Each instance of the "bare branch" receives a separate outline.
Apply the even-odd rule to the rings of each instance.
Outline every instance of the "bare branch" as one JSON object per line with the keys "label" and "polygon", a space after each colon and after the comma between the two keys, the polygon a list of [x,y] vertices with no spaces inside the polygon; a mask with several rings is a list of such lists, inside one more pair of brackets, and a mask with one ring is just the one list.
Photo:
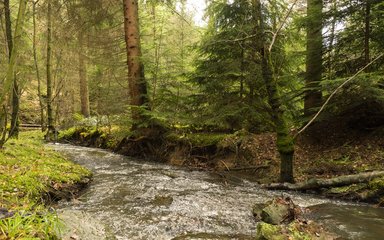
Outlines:
{"label": "bare branch", "polygon": [[284,19],[281,23],[277,30],[273,33],[273,37],[270,45],[268,49],[269,52],[271,52],[274,44],[278,35],[283,27],[287,21],[288,17],[290,16],[292,12],[294,7],[298,1],[299,0],[295,0],[293,4],[290,7]]}
{"label": "bare branch", "polygon": [[344,82],[332,92],[320,109],[308,123],[293,137],[295,138],[300,134],[306,130],[316,119],[325,108],[326,106],[334,95],[342,88],[348,83],[352,81],[354,79],[361,73],[366,69],[372,64],[379,59],[384,56],[384,52],[383,54],[381,54],[373,60],[351,77]]}

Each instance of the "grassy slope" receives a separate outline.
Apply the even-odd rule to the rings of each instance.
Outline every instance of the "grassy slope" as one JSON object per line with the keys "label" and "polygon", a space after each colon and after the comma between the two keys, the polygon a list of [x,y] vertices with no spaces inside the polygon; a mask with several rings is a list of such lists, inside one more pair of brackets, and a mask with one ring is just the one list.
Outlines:
{"label": "grassy slope", "polygon": [[91,173],[82,167],[67,160],[58,153],[43,144],[41,132],[22,132],[18,140],[12,139],[7,142],[4,149],[0,151],[0,207],[16,213],[15,216],[7,219],[0,220],[0,240],[5,239],[55,239],[58,224],[58,220],[54,213],[50,213],[43,205],[45,197],[53,190],[61,190],[65,187],[72,186],[85,177],[89,177]]}

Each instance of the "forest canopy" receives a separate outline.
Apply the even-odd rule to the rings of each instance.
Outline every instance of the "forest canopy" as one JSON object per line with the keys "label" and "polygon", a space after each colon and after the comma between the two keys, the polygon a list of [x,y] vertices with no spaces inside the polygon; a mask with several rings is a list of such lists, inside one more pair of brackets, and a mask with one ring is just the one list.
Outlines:
{"label": "forest canopy", "polygon": [[[62,129],[75,125],[104,126],[117,129],[122,133],[135,131],[144,134],[148,128],[169,129],[188,132],[221,132],[232,133],[243,130],[253,133],[276,132],[278,149],[290,172],[294,148],[295,133],[309,122],[339,121],[359,129],[374,129],[384,123],[383,64],[384,3],[377,0],[338,1],[334,0],[230,0],[206,1],[204,23],[194,21],[195,13],[189,0],[123,0],[33,0],[5,0],[0,3],[1,25],[0,40],[2,44],[0,61],[1,71],[1,110],[0,119],[1,147],[9,137],[17,136],[20,124],[38,124],[46,132],[46,139],[52,139]],[[284,179],[292,182],[292,175]]]}

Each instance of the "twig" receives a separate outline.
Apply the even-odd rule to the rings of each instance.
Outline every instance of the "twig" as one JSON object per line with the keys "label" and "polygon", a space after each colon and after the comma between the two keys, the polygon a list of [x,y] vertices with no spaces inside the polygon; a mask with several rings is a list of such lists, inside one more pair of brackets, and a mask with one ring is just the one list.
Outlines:
{"label": "twig", "polygon": [[230,170],[227,164],[222,160],[219,161],[222,162],[225,167],[226,167],[227,171],[231,171]]}
{"label": "twig", "polygon": [[287,21],[288,18],[292,12],[292,11],[294,7],[298,1],[299,0],[295,0],[295,1],[291,6],[288,11],[284,19],[281,23],[279,27],[276,31],[276,32],[273,33],[273,37],[270,45],[268,49],[269,52],[271,52],[274,44],[279,33]]}
{"label": "twig", "polygon": [[381,54],[373,60],[351,77],[344,82],[332,92],[320,109],[310,121],[293,137],[295,138],[300,134],[306,130],[316,119],[325,108],[331,99],[337,92],[339,90],[355,78],[362,72],[366,69],[372,64],[379,59],[384,56],[384,52],[383,54]]}

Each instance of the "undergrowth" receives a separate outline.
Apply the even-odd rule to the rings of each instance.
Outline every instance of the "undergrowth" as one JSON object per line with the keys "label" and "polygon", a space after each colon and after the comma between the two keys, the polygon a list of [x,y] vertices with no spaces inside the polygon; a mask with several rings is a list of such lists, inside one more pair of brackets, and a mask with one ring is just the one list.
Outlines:
{"label": "undergrowth", "polygon": [[47,197],[52,189],[59,191],[65,186],[70,186],[75,184],[85,177],[89,177],[91,173],[82,167],[67,160],[58,153],[43,144],[43,134],[37,131],[20,133],[19,139],[10,139],[0,151],[0,208],[13,214],[14,216],[0,220],[0,240],[7,239],[56,239],[59,224],[59,220],[54,212],[48,211],[45,205]]}

